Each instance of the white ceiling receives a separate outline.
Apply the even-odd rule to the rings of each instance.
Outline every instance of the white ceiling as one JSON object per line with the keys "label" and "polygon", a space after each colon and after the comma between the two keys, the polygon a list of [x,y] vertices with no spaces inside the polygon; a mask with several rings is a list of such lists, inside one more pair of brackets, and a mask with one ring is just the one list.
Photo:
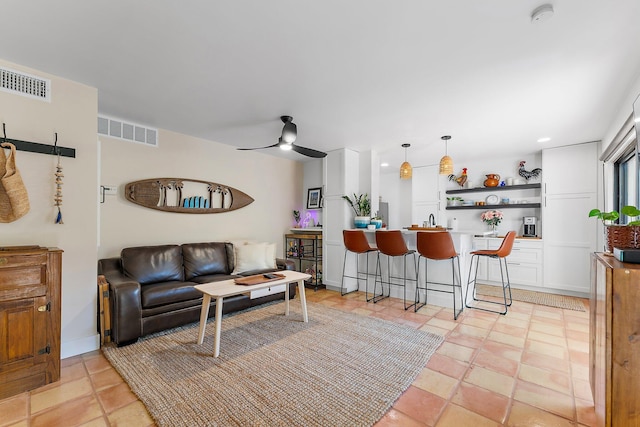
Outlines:
{"label": "white ceiling", "polygon": [[[640,74],[640,0],[549,0],[556,12],[547,22],[531,24],[531,12],[545,0],[340,0],[230,0],[135,0],[3,0],[0,30],[0,58],[99,88],[99,113],[240,147],[259,147],[275,144],[282,128],[279,115],[292,115],[299,129],[296,144],[324,151],[347,147],[359,151],[373,148],[381,152],[381,159],[397,164],[405,158],[401,143],[410,142],[409,157],[414,165],[436,163],[445,152],[441,135],[452,134],[448,153],[454,158],[501,154],[529,154],[545,147],[599,140],[604,136],[629,88]],[[274,148],[263,152],[303,160],[308,158]],[[541,145],[536,139],[547,136],[553,140]]]}

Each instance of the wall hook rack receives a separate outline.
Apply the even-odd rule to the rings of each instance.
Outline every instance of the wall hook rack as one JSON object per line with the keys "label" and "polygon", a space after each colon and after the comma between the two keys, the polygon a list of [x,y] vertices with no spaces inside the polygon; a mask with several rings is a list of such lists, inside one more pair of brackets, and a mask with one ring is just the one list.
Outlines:
{"label": "wall hook rack", "polygon": [[71,148],[63,147],[57,145],[57,131],[55,134],[55,141],[54,145],[44,144],[6,138],[6,124],[3,122],[3,138],[1,142],[8,142],[13,144],[17,150],[50,155],[57,155],[74,158],[76,158],[75,149]]}

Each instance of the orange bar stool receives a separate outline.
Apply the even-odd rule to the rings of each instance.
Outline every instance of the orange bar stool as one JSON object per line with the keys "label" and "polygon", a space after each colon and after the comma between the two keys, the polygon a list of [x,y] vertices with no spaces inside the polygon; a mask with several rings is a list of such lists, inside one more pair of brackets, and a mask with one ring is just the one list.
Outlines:
{"label": "orange bar stool", "polygon": [[[360,289],[360,281],[364,275],[365,285],[365,295],[368,302],[368,283],[370,275],[368,271],[369,263],[369,253],[378,253],[378,249],[370,246],[365,234],[363,230],[343,230],[343,238],[345,249],[343,265],[343,272],[341,286],[341,295],[343,296],[347,294],[344,284],[345,278],[351,278],[356,280],[357,285],[357,289],[350,292],[354,292]],[[349,252],[354,253],[356,262],[356,271],[355,276],[346,275],[345,269],[346,271],[347,253]],[[366,254],[366,270],[360,271],[359,260],[361,254]]]}
{"label": "orange bar stool", "polygon": [[[495,250],[479,250],[471,252],[472,255],[469,272],[469,279],[467,285],[467,297],[465,303],[466,307],[505,315],[512,303],[512,298],[506,258],[510,255],[516,235],[516,231],[509,231],[504,238],[499,248]],[[503,301],[496,301],[481,299],[477,297],[476,287],[479,257],[486,257],[499,260],[503,294]],[[492,310],[478,306],[473,306],[469,305],[469,290],[472,290],[471,295],[473,301],[500,305],[504,307],[504,311],[498,311]],[[472,272],[474,271],[474,260],[475,262],[475,269],[474,278],[471,279]],[[507,296],[507,289],[508,291],[508,299]]]}
{"label": "orange bar stool", "polygon": [[[455,249],[453,241],[448,231],[441,232],[417,232],[417,250],[419,254],[418,261],[418,277],[420,276],[419,272],[422,258],[424,261],[425,270],[424,279],[424,287],[420,287],[420,283],[416,286],[415,301],[415,311],[427,304],[428,292],[432,291],[445,293],[449,293],[453,295],[453,312],[455,321],[462,311],[464,307],[459,256]],[[452,269],[452,282],[448,283],[429,281],[428,272],[428,260],[441,261],[450,260]],[[424,303],[420,304],[420,291],[424,291]],[[457,309],[456,290],[458,290],[460,306]]]}
{"label": "orange bar stool", "polygon": [[[376,239],[376,244],[378,248],[378,256],[376,268],[376,279],[374,285],[374,293],[373,302],[375,303],[382,299],[389,297],[391,286],[403,286],[403,295],[404,309],[406,310],[416,304],[407,305],[406,298],[406,292],[407,282],[415,282],[417,285],[417,267],[415,253],[417,251],[408,249],[402,232],[398,230],[382,231],[380,230],[375,233]],[[393,276],[391,268],[391,260],[397,257],[403,257],[403,276]],[[387,281],[384,280],[380,259],[380,254],[387,255]],[[415,276],[411,277],[407,277],[407,257],[413,257],[414,271]],[[381,292],[379,295],[375,295],[375,289],[380,282]],[[384,295],[384,283],[388,286],[387,296]]]}

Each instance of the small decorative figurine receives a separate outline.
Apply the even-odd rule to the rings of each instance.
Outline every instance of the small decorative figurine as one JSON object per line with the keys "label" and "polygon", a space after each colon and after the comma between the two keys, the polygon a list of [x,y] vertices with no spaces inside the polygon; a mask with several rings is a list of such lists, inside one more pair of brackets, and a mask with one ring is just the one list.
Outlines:
{"label": "small decorative figurine", "polygon": [[540,168],[535,168],[531,171],[528,171],[524,169],[525,161],[520,161],[519,166],[518,172],[521,177],[526,178],[524,179],[528,181],[531,178],[537,178],[543,170]]}
{"label": "small decorative figurine", "polygon": [[58,153],[58,160],[56,168],[55,177],[55,181],[56,189],[54,197],[55,206],[58,208],[58,212],[56,216],[55,223],[58,224],[63,224],[61,209],[60,208],[62,204],[62,186],[63,184],[62,179],[64,176],[62,172],[62,167],[60,161],[60,156]]}
{"label": "small decorative figurine", "polygon": [[463,187],[465,183],[466,183],[468,178],[467,173],[467,168],[463,168],[462,170],[462,174],[458,177],[452,174],[447,177],[451,181],[455,181],[459,186]]}

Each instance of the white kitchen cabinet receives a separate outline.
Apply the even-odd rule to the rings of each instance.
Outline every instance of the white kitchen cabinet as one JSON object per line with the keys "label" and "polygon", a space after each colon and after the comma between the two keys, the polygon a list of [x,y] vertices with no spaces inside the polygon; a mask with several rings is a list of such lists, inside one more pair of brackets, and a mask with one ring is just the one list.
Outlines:
{"label": "white kitchen cabinet", "polygon": [[413,168],[412,187],[412,208],[411,223],[422,226],[424,222],[429,220],[430,213],[434,215],[435,224],[441,224],[440,219],[440,212],[441,207],[439,181],[440,183],[439,166],[437,165],[425,166]]}
{"label": "white kitchen cabinet", "polygon": [[543,286],[551,290],[587,297],[589,292],[590,280],[590,254],[596,250],[597,238],[597,221],[588,217],[588,212],[598,206],[597,187],[597,179],[599,164],[598,156],[599,150],[598,143],[588,143],[542,150],[543,182],[542,231],[544,238],[544,275]]}
{"label": "white kitchen cabinet", "polygon": [[[522,287],[538,287],[542,286],[543,271],[543,245],[542,240],[536,239],[515,239],[511,254],[506,258],[511,286],[515,288]],[[479,261],[478,274],[478,281],[493,284],[501,284],[501,275],[499,261],[485,257],[481,257]],[[503,238],[474,238],[474,250],[487,249],[498,249],[502,243]]]}

